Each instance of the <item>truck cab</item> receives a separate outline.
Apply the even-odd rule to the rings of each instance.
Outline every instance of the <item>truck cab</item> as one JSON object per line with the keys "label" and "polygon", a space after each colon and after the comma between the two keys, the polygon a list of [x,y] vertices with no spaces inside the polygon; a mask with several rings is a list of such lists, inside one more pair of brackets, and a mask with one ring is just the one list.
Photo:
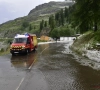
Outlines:
{"label": "truck cab", "polygon": [[19,53],[19,54],[23,53],[27,54],[32,51],[36,49],[37,47],[37,38],[35,34],[31,34],[25,33],[27,34],[21,34],[23,35],[18,34],[15,36],[13,41],[10,47],[10,53],[13,55]]}

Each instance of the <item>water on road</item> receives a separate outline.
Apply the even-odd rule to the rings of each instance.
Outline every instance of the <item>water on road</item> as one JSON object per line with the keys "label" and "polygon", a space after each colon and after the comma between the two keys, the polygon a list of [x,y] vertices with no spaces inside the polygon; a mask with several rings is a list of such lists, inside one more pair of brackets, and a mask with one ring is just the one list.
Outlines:
{"label": "water on road", "polygon": [[43,48],[46,48],[46,50],[38,55],[39,56],[38,59],[38,65],[37,67],[41,70],[44,75],[49,86],[49,90],[99,90],[100,88],[100,71],[97,71],[96,69],[92,69],[90,66],[80,63],[85,61],[83,61],[79,62],[79,58],[81,60],[85,60],[86,64],[89,60],[90,62],[92,61],[82,57],[76,58],[75,54],[69,49],[69,44],[71,43],[66,43],[66,42],[64,43],[58,43],[42,45],[39,47],[39,51],[43,50]]}
{"label": "water on road", "polygon": [[39,45],[37,51],[35,52],[33,52],[27,55],[20,55],[12,56],[9,54],[10,55],[1,56],[0,59],[0,90],[100,90],[100,71],[89,66],[89,64],[87,65],[82,63],[92,62],[91,61],[91,60],[78,56],[76,57],[75,53],[72,52],[69,48],[70,42],[56,42],[58,43],[43,44]]}

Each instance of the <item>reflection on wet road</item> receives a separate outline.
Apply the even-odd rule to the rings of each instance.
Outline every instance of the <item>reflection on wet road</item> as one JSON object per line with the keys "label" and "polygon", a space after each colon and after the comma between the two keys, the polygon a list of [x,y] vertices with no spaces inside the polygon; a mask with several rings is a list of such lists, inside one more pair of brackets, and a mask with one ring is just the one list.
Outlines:
{"label": "reflection on wet road", "polygon": [[[39,47],[40,51],[43,47],[49,47],[43,52],[41,52],[43,53],[39,55],[38,60],[37,68],[43,73],[48,84],[48,88],[50,88],[47,90],[100,90],[100,71],[95,70],[88,66],[84,66],[80,64],[82,63],[77,62],[77,58],[75,57],[73,52],[69,49],[69,43],[65,43],[67,42],[63,43],[58,43],[50,44],[46,46],[42,45]],[[83,61],[85,59],[84,57]],[[81,59],[82,60],[83,56]],[[78,59],[80,59],[79,57]]]}
{"label": "reflection on wet road", "polygon": [[19,69],[25,68],[24,69],[26,68],[27,69],[34,63],[35,63],[37,55],[37,53],[35,52],[33,52],[27,55],[19,55],[13,56],[11,57],[11,61],[12,67],[13,65],[16,69],[20,68]]}
{"label": "reflection on wet road", "polygon": [[36,52],[33,52],[27,55],[18,55],[14,56],[8,55],[4,56],[0,56],[0,90],[19,90],[15,88],[18,88],[19,84],[21,81],[26,75],[29,70],[29,69],[32,64],[33,66],[36,60],[37,55]]}
{"label": "reflection on wet road", "polygon": [[87,61],[88,60],[82,57],[76,58],[75,54],[69,49],[69,42],[60,42],[58,43],[44,44],[39,45],[37,51],[35,52],[33,52],[27,55],[19,55],[13,56],[9,55],[3,56],[0,57],[0,90],[100,90],[100,71],[98,70],[92,69],[91,67],[81,64],[82,63],[77,60],[78,59]]}

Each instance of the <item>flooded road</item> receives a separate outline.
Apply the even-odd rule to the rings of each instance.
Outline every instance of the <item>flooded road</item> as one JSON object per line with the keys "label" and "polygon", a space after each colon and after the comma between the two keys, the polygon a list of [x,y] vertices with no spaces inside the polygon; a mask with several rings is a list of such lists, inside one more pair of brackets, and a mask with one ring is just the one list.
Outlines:
{"label": "flooded road", "polygon": [[[81,58],[77,56],[76,58],[75,54],[69,49],[69,42],[60,42],[56,43],[44,44],[39,45],[37,51],[35,52],[33,52],[27,55],[21,55],[11,56],[11,54],[6,55],[4,56],[0,56],[0,90],[100,90],[100,70],[93,69],[93,68],[87,65],[82,64],[83,61],[88,62],[88,60],[82,57]],[[82,62],[79,62],[80,61]]]}

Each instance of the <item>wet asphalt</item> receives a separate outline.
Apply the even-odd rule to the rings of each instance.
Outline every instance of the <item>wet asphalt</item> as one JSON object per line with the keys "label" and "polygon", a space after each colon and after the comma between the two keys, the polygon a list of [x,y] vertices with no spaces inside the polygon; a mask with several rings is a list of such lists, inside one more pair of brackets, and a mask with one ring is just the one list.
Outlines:
{"label": "wet asphalt", "polygon": [[19,55],[13,56],[10,54],[8,54],[4,56],[0,56],[0,90],[100,90],[100,71],[98,70],[96,70],[88,66],[82,65],[79,61],[78,63],[77,59],[84,60],[86,58],[82,59],[83,57],[80,59],[80,57],[78,58],[75,57],[75,53],[70,50],[69,47],[69,42],[59,42],[57,43],[43,44],[39,45],[36,51],[28,54],[29,55]]}

